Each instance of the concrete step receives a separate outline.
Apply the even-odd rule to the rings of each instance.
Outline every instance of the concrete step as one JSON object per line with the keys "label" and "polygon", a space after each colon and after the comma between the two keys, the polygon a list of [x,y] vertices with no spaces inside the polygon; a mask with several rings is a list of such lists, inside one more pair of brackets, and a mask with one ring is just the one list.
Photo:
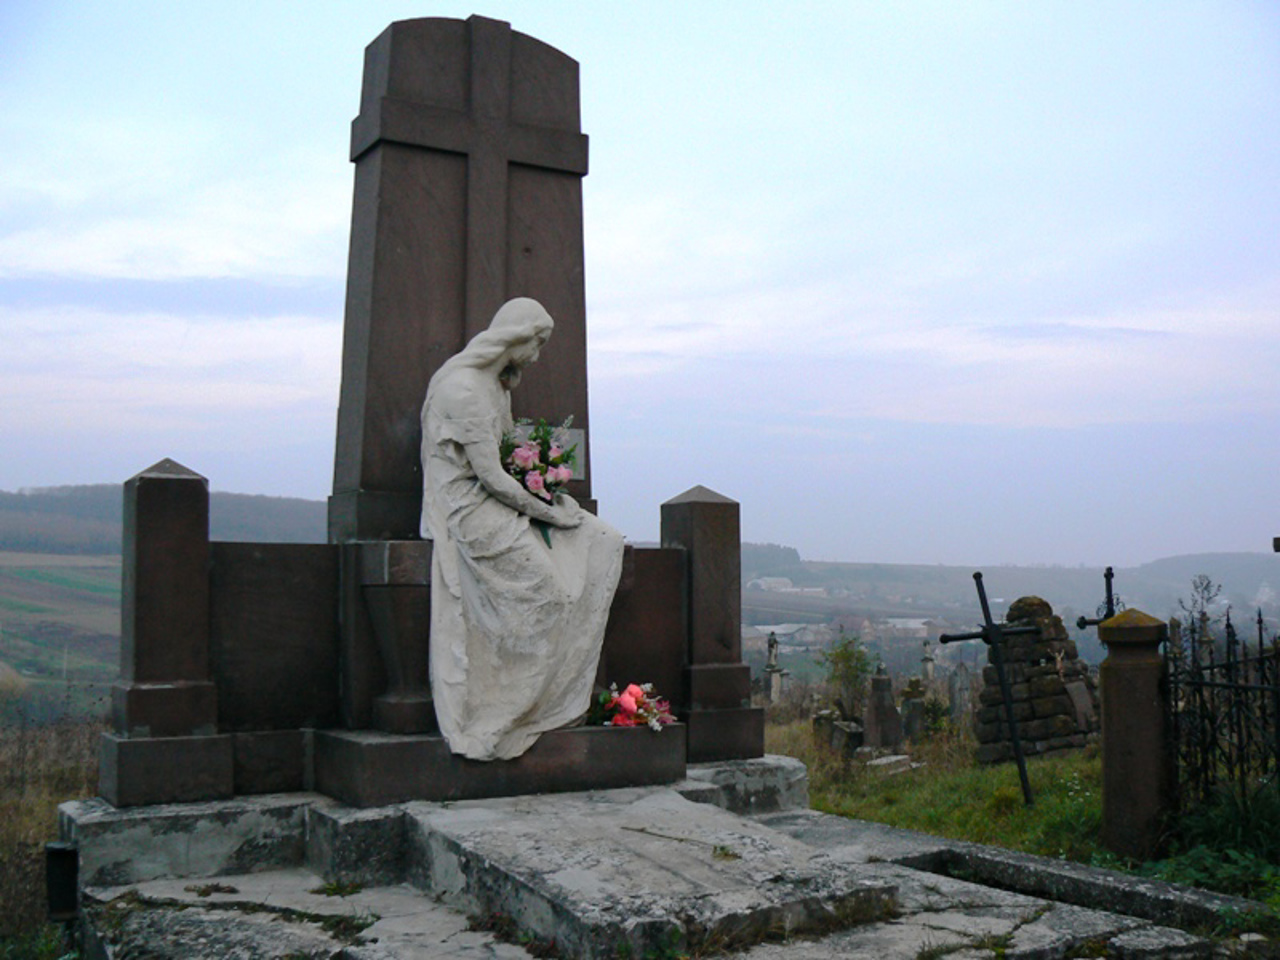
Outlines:
{"label": "concrete step", "polygon": [[691,802],[670,789],[649,788],[439,804],[408,804],[411,884],[468,915],[500,918],[541,942],[556,944],[566,957],[644,956],[672,950],[697,953],[745,947],[771,939],[824,934],[881,919],[897,911],[895,886],[857,866],[834,861],[816,849],[751,820],[708,805]]}

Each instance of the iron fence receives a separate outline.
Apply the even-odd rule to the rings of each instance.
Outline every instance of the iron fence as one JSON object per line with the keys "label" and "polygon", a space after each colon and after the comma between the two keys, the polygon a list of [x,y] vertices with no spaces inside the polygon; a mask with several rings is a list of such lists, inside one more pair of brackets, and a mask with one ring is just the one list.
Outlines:
{"label": "iron fence", "polygon": [[1274,782],[1280,769],[1280,636],[1267,640],[1261,611],[1256,618],[1256,643],[1241,639],[1228,613],[1221,633],[1215,637],[1206,616],[1180,626],[1175,620],[1165,650],[1169,734],[1179,802],[1185,808],[1203,803],[1224,789],[1235,792],[1245,805],[1258,786]]}

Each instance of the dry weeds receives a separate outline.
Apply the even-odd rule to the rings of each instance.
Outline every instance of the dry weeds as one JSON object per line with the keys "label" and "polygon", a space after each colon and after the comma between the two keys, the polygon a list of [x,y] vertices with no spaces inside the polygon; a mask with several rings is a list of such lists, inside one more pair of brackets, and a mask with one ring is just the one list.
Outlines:
{"label": "dry weeds", "polygon": [[30,933],[45,922],[44,843],[57,838],[57,805],[66,800],[94,795],[97,786],[98,744],[104,725],[101,721],[78,718],[41,726],[32,725],[21,719],[0,726],[0,938]]}

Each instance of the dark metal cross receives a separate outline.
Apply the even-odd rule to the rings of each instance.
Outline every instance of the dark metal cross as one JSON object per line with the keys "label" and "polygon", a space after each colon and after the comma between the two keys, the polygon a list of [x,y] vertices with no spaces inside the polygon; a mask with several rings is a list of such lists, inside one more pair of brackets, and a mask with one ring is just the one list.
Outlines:
{"label": "dark metal cross", "polygon": [[[1105,589],[1105,604],[1099,608],[1101,614],[1095,618],[1087,618],[1083,615],[1078,618],[1076,624],[1078,629],[1084,629],[1090,626],[1095,626],[1116,615],[1117,609],[1117,603],[1113,593],[1113,582],[1114,576],[1113,567],[1107,566],[1104,573]],[[1122,603],[1119,608],[1124,608]]]}
{"label": "dark metal cross", "polygon": [[942,644],[981,638],[992,650],[991,658],[996,671],[1003,701],[1006,721],[1009,730],[1026,806],[1034,804],[1017,724],[1014,714],[1011,691],[1004,663],[1002,641],[1003,635],[1018,635],[1038,632],[1038,626],[1013,626],[995,623],[990,612],[981,572],[974,572],[974,578],[985,624],[978,630],[961,634],[943,634],[938,638]]}

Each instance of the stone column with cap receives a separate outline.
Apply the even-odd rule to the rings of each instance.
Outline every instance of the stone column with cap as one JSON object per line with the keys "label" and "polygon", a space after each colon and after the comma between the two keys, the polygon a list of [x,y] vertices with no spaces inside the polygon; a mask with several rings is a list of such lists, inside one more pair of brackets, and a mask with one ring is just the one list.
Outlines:
{"label": "stone column with cap", "polygon": [[102,796],[117,807],[231,797],[233,790],[233,738],[218,733],[216,689],[210,678],[209,637],[209,481],[168,458],[139,473],[124,484],[122,563],[121,679],[112,690],[112,731],[104,734],[99,787]]}
{"label": "stone column with cap", "polygon": [[1103,843],[1116,854],[1140,860],[1150,859],[1159,852],[1166,816],[1173,810],[1174,786],[1162,682],[1164,663],[1158,646],[1168,638],[1167,624],[1135,609],[1128,609],[1102,622],[1097,629],[1108,655],[1100,668],[1102,718],[1103,810]]}
{"label": "stone column with cap", "polygon": [[686,677],[688,737],[688,760],[693,763],[763,756],[764,711],[750,706],[750,669],[741,660],[741,546],[738,502],[699,485],[664,503],[661,508],[661,546],[681,548],[687,553],[687,579],[688,643]]}

